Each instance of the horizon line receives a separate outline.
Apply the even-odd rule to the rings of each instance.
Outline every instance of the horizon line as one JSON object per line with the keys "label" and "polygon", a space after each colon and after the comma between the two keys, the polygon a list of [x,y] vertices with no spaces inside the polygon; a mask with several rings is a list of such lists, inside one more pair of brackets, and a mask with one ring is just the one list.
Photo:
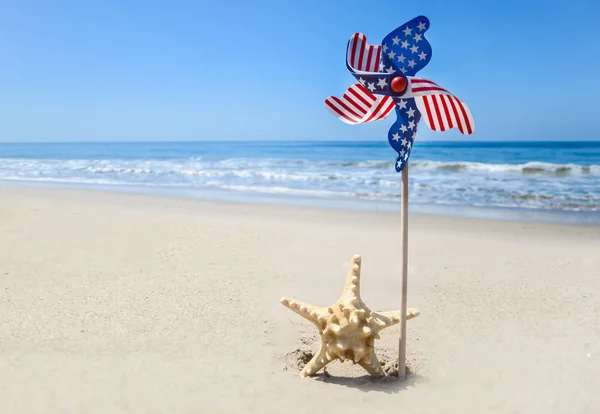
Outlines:
{"label": "horizon line", "polygon": [[[375,143],[380,142],[383,144],[388,142],[385,140],[350,139],[352,140],[334,139],[325,140],[319,139],[303,139],[299,140],[281,139],[272,139],[240,140],[233,139],[213,140],[205,140],[201,139],[199,140],[103,140],[81,141],[8,141],[0,141],[0,145],[5,144],[120,144],[181,143],[223,143],[227,142],[238,143],[266,143],[271,142],[275,143],[310,142],[314,143],[341,142],[346,142]],[[431,140],[423,139],[418,142],[425,143],[503,143],[507,142],[514,143],[600,143],[600,139],[588,140],[525,140],[507,139],[503,140],[499,139],[483,140],[456,139],[452,140]]]}

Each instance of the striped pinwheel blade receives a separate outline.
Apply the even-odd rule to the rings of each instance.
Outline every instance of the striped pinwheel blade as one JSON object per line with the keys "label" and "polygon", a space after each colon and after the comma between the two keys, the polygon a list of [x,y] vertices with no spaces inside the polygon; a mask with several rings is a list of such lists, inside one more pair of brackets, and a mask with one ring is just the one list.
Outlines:
{"label": "striped pinwheel blade", "polygon": [[392,111],[394,107],[394,101],[391,97],[383,95],[374,95],[366,88],[360,84],[354,84],[345,92],[341,98],[333,96],[328,97],[325,101],[326,108],[335,116],[342,121],[349,124],[357,124],[370,122],[380,120],[386,118]]}
{"label": "striped pinwheel blade", "polygon": [[414,98],[418,109],[422,114],[427,125],[434,131],[445,131],[457,127],[462,134],[473,134],[475,125],[474,119],[467,105],[451,93],[434,82],[429,80],[417,78],[409,78],[411,86],[410,90],[406,95]]}
{"label": "striped pinwheel blade", "polygon": [[347,50],[347,65],[351,72],[379,72],[382,46],[378,45],[368,45],[366,36],[364,34],[356,32],[358,33],[353,34],[348,43]]}

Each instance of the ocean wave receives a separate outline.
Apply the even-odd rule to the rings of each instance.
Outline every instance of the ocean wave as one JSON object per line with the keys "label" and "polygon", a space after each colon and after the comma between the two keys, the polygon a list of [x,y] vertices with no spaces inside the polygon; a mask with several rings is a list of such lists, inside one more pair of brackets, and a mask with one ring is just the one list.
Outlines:
{"label": "ocean wave", "polygon": [[388,169],[393,168],[393,162],[391,157],[390,160],[383,161],[379,160],[353,161],[333,161],[325,162],[325,166],[338,167],[352,167],[370,169]]}
{"label": "ocean wave", "polygon": [[[395,201],[399,197],[400,177],[393,169],[393,162],[376,160],[353,162],[326,160],[300,160],[244,158],[217,159],[192,157],[174,159],[34,159],[0,158],[0,180],[97,185],[199,189],[220,189],[238,192],[314,197],[351,198],[369,200]],[[545,209],[598,211],[600,204],[600,165],[558,164],[535,162],[519,164],[492,164],[469,162],[450,162],[414,160],[410,162],[411,174],[411,202],[438,204],[535,208]]]}
{"label": "ocean wave", "polygon": [[[342,161],[321,161],[281,159],[230,158],[219,160],[208,160],[201,157],[190,158],[162,160],[132,159],[74,159],[70,160],[48,159],[20,159],[0,158],[0,173],[6,169],[10,170],[50,172],[84,171],[96,174],[170,174],[221,176],[228,175],[249,176],[254,175],[266,178],[301,180],[336,180],[348,177],[348,172],[376,171],[394,174],[392,160]],[[426,171],[484,173],[512,173],[527,175],[549,175],[556,176],[579,175],[600,175],[600,165],[562,164],[531,162],[520,164],[498,164],[474,162],[449,162],[425,160],[411,160],[409,166],[416,171]]]}
{"label": "ocean wave", "polygon": [[271,186],[234,185],[228,184],[219,184],[215,183],[214,186],[222,189],[269,194],[281,194],[292,195],[326,197],[354,197],[358,195],[351,192],[340,192],[325,190],[301,189],[287,187]]}
{"label": "ocean wave", "polygon": [[455,172],[472,172],[495,173],[518,173],[526,175],[531,175],[535,174],[560,176],[573,174],[588,175],[600,175],[600,165],[560,164],[537,162],[530,162],[522,164],[494,164],[471,162],[451,162],[429,161],[411,161],[410,167],[423,170],[433,170]]}

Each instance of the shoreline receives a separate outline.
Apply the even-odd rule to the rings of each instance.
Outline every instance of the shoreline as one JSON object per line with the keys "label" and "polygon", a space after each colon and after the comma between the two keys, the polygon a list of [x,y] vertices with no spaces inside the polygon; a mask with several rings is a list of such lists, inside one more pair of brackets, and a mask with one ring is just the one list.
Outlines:
{"label": "shoreline", "polygon": [[[379,201],[353,198],[327,198],[242,192],[220,189],[174,188],[155,186],[136,186],[96,185],[71,183],[0,180],[0,187],[66,189],[117,194],[127,194],[188,199],[219,203],[247,204],[298,207],[338,211],[351,211],[398,214],[400,210],[400,202]],[[474,206],[443,204],[422,204],[411,202],[409,206],[409,213],[450,218],[475,218],[485,220],[559,224],[585,226],[600,226],[600,212],[573,211],[484,206]]]}

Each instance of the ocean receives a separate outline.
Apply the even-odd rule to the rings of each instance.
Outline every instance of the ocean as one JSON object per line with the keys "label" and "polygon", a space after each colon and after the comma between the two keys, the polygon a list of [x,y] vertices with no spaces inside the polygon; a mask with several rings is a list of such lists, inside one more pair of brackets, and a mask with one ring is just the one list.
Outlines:
{"label": "ocean", "polygon": [[[282,142],[185,142],[0,144],[0,180],[4,183],[22,183],[92,188],[206,198],[382,210],[399,209],[400,175],[394,171],[395,152],[383,141],[354,142],[326,141]],[[489,215],[504,217],[587,223],[600,223],[600,142],[417,142],[409,162],[411,210],[446,214]]]}

